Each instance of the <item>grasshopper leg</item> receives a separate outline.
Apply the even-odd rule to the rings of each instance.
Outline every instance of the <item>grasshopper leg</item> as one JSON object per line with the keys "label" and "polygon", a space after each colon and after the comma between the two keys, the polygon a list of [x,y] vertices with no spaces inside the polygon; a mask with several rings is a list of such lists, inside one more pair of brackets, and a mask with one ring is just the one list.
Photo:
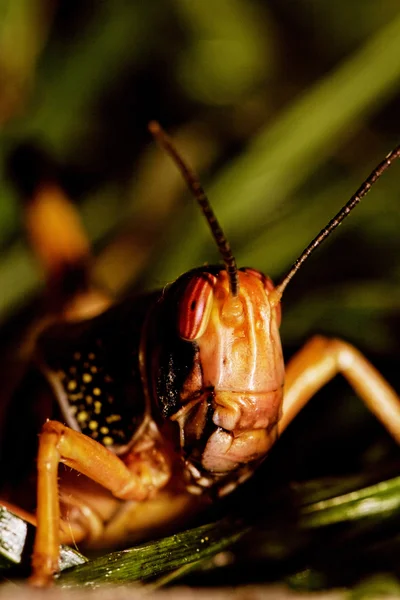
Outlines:
{"label": "grasshopper leg", "polygon": [[38,467],[37,528],[32,561],[33,573],[30,580],[33,585],[44,586],[51,584],[53,574],[58,570],[60,535],[60,510],[58,480],[58,467],[60,462],[87,476],[109,490],[116,497],[121,499],[142,500],[148,497],[153,482],[129,470],[123,461],[106,448],[92,439],[56,421],[47,421],[43,427],[39,442]]}
{"label": "grasshopper leg", "polygon": [[338,339],[330,339],[320,336],[315,336],[293,357],[286,369],[286,378],[282,414],[278,427],[280,434],[308,401],[317,391],[337,374],[342,374],[360,397],[381,422],[392,436],[400,443],[400,398],[394,390],[382,376],[360,352],[350,344]]}

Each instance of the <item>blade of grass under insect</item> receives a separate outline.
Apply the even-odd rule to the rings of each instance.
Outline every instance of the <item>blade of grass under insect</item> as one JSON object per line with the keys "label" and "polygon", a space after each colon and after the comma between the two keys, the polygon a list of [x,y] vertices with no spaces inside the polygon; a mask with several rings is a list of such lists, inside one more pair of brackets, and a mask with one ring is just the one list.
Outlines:
{"label": "blade of grass under insect", "polygon": [[[33,527],[4,507],[0,505],[0,570],[11,568],[12,566],[20,564],[23,556],[29,528],[32,534]],[[73,549],[66,546],[62,546],[60,554],[60,569],[65,569],[83,563],[87,560],[82,554]]]}
{"label": "blade of grass under insect", "polygon": [[[265,503],[265,516],[251,522],[247,519],[237,520],[229,518],[202,526],[127,550],[111,553],[87,562],[83,556],[69,548],[63,548],[61,569],[77,565],[61,574],[58,581],[60,585],[68,587],[78,585],[96,586],[105,583],[147,582],[151,579],[156,587],[176,580],[208,559],[237,542],[246,534],[246,539],[268,549],[266,559],[274,554],[273,548],[276,541],[291,548],[302,547],[305,532],[317,531],[322,528],[341,523],[355,523],[364,519],[375,519],[383,522],[393,516],[400,514],[400,476],[344,494],[335,496],[335,485],[326,486],[326,481],[307,482],[304,486],[299,485],[296,493],[299,503],[297,520],[291,519],[290,534],[285,541],[288,514],[280,508],[276,498],[271,500],[272,504]],[[27,523],[4,508],[0,508],[0,567],[4,569],[20,563],[27,535]],[[328,498],[314,502],[317,487],[325,488]],[[337,490],[343,490],[343,482],[339,482]]]}
{"label": "blade of grass under insect", "polygon": [[209,556],[202,559],[180,567],[158,578],[154,582],[147,584],[147,589],[152,591],[153,590],[159,589],[181,579],[192,571],[195,571],[203,566],[209,560]]}
{"label": "blade of grass under insect", "polygon": [[202,526],[127,550],[112,553],[94,560],[86,565],[82,564],[72,570],[68,570],[60,575],[58,582],[63,586],[83,585],[88,586],[96,586],[102,583],[125,583],[129,581],[139,581],[144,582],[175,569],[212,556],[234,543],[249,530],[249,526],[232,521],[225,521]]}
{"label": "blade of grass under insect", "polygon": [[[213,556],[231,546],[246,534],[246,539],[252,539],[252,533],[256,535],[259,544],[262,539],[264,544],[273,543],[282,536],[286,526],[288,515],[279,512],[279,508],[269,517],[263,518],[256,524],[243,521],[235,522],[228,519],[193,529],[125,551],[112,553],[65,572],[59,577],[59,583],[66,586],[81,585],[95,586],[104,583],[122,583],[138,581],[144,582],[156,578],[155,586],[159,587],[168,573],[165,582],[170,583],[187,573],[190,563],[195,569],[205,559]],[[383,520],[395,512],[400,513],[400,477],[398,477],[339,496],[310,504],[305,497],[299,509],[299,517],[297,523],[293,523],[291,535],[292,540],[297,536],[300,540],[305,532],[341,522],[355,521],[369,517],[378,517]],[[265,514],[271,515],[271,509],[266,508]]]}
{"label": "blade of grass under insect", "polygon": [[0,555],[1,559],[0,568],[8,568],[12,563],[18,564],[21,560],[23,550],[27,533],[27,523],[7,510],[3,507],[0,507],[0,528],[1,532],[0,543]]}

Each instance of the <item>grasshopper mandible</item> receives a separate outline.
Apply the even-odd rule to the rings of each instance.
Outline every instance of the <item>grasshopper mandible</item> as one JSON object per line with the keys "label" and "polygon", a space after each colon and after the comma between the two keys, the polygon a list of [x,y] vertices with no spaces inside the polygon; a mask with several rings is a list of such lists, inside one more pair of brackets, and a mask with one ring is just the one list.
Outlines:
{"label": "grasshopper mandible", "polygon": [[[112,305],[108,298],[100,301],[105,311],[86,319],[75,298],[50,324],[44,325],[34,339],[29,372],[36,386],[29,385],[29,403],[36,403],[35,422],[42,427],[39,437],[36,516],[27,517],[37,525],[33,556],[31,583],[40,586],[49,585],[58,568],[59,544],[84,541],[94,545],[120,543],[171,523],[228,493],[252,474],[276,440],[309,399],[336,374],[341,373],[396,440],[400,441],[400,400],[394,390],[354,347],[338,339],[313,337],[284,368],[279,331],[281,315],[280,301],[285,288],[307,258],[343,220],[400,153],[400,145],[381,162],[342,209],[315,238],[276,287],[268,277],[253,268],[239,268],[201,185],[157,122],[151,122],[148,129],[176,163],[203,212],[223,260],[223,265],[194,268],[163,290]],[[78,255],[63,259],[61,251],[59,262],[48,267],[54,279],[80,261]],[[3,494],[8,505],[24,516],[12,493]],[[60,463],[72,468],[59,472]]]}

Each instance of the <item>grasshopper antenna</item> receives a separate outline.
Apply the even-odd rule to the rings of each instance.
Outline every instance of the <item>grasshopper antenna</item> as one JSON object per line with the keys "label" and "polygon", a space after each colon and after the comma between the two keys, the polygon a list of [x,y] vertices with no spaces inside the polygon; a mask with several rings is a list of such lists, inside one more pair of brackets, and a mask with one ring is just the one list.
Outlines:
{"label": "grasshopper antenna", "polygon": [[226,267],[231,295],[237,298],[239,290],[239,282],[237,265],[230,246],[211,207],[208,199],[196,175],[192,172],[178,152],[172,141],[157,121],[151,121],[148,126],[150,132],[171,157],[181,172],[190,190],[200,206],[210,228]]}
{"label": "grasshopper antenna", "polygon": [[389,153],[385,158],[371,173],[351,198],[327,225],[312,241],[305,249],[292,266],[288,273],[281,282],[277,286],[273,292],[274,296],[274,303],[279,301],[287,285],[303,264],[320,244],[334,231],[349,214],[369,191],[372,186],[400,155],[400,145],[399,145]]}

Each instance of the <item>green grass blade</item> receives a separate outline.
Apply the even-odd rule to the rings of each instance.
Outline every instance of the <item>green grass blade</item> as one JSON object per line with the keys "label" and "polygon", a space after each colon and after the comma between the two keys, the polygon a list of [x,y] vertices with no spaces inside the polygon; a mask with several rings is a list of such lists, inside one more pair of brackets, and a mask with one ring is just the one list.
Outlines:
{"label": "green grass blade", "polygon": [[127,550],[112,553],[81,565],[60,575],[58,582],[63,586],[83,585],[93,587],[103,583],[122,583],[138,581],[144,582],[179,568],[215,555],[235,542],[248,530],[248,526],[231,521],[224,521],[213,524],[206,525],[177,534]]}
{"label": "green grass blade", "polygon": [[[105,583],[152,582],[152,587],[158,587],[176,580],[202,565],[204,561],[229,548],[239,541],[243,550],[266,561],[280,557],[283,561],[288,555],[305,553],[311,534],[314,541],[327,527],[347,523],[364,535],[363,526],[358,530],[358,523],[368,522],[378,525],[400,515],[400,476],[344,493],[346,486],[341,482],[329,486],[324,479],[299,485],[293,494],[291,508],[279,501],[279,493],[273,495],[265,504],[263,512],[266,516],[238,519],[233,517],[198,527],[126,550],[110,553],[87,562],[83,556],[69,548],[63,548],[61,569],[63,570],[58,579],[59,585],[67,587],[82,586],[94,587]],[[0,508],[0,565],[3,571],[20,563],[24,550],[28,528],[27,524],[4,508]],[[354,486],[358,480],[349,477],[349,484]],[[297,517],[293,519],[293,507],[297,504]],[[325,490],[325,498],[314,500],[321,495],[321,490]],[[323,552],[329,556],[330,548],[326,547]],[[335,495],[335,490],[341,493]]]}

